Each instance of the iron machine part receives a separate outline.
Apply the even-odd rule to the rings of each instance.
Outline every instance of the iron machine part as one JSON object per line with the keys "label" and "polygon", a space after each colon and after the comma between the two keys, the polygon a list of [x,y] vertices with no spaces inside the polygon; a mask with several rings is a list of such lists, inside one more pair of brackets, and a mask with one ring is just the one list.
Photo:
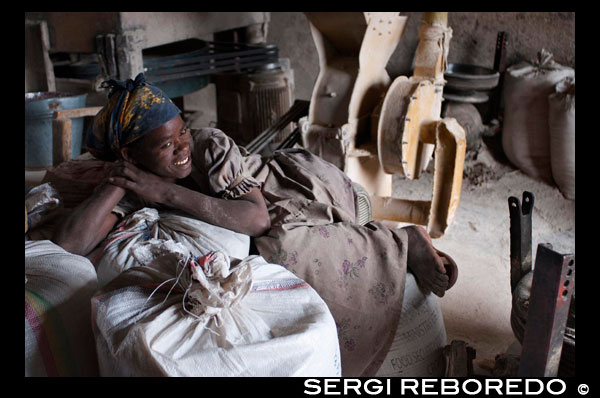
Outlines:
{"label": "iron machine part", "polygon": [[564,341],[565,330],[569,313],[569,306],[575,284],[575,276],[574,255],[556,253],[548,245],[540,244],[537,251],[526,327],[523,339],[519,373],[519,377],[556,377],[558,373]]}
{"label": "iron machine part", "polygon": [[509,197],[511,274],[510,280],[512,296],[511,327],[516,337],[522,345],[522,350],[519,367],[519,376],[526,377],[556,376],[565,377],[574,376],[575,330],[574,255],[556,253],[550,244],[538,244],[535,266],[532,272],[532,215],[534,207],[534,197],[532,193],[524,191],[522,205],[517,197]]}
{"label": "iron machine part", "polygon": [[534,206],[534,195],[530,192],[525,191],[523,194],[523,201],[522,205],[517,197],[509,197],[508,201],[509,205],[510,223],[510,236],[511,292],[514,292],[518,282],[528,273],[532,270],[532,214]]}

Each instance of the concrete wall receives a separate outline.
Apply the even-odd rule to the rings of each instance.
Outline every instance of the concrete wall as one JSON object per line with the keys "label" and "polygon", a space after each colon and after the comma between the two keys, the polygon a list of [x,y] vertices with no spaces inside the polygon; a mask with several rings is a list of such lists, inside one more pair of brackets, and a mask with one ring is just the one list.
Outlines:
{"label": "concrete wall", "polygon": [[[575,68],[575,12],[449,12],[448,21],[453,30],[453,36],[450,46],[449,63],[466,63],[489,67],[493,66],[497,34],[501,30],[508,33],[508,44],[506,58],[507,65],[535,58],[538,51],[544,48],[554,54],[555,61]],[[281,57],[290,58],[295,77],[296,91],[296,98],[309,100],[319,71],[318,58],[306,17],[300,12],[271,12],[267,41],[279,47]],[[387,66],[388,72],[392,78],[410,73],[413,58],[418,42],[418,30],[423,16],[421,12],[400,13],[409,17],[403,36]]]}

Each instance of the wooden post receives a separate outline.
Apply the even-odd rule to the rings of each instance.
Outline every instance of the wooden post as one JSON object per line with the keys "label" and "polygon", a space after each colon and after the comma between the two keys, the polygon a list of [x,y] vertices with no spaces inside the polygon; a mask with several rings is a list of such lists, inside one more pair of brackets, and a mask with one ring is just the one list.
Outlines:
{"label": "wooden post", "polygon": [[[447,29],[448,12],[429,12],[424,14],[421,27],[419,31],[419,45],[415,56],[413,76],[418,77],[428,78],[436,80],[443,79],[443,74],[445,71],[446,53],[448,49],[446,48],[449,33]],[[440,39],[434,40],[435,35],[428,32],[437,32],[440,28],[446,31]]]}
{"label": "wooden post", "polygon": [[72,134],[71,133],[72,121],[68,118],[61,119],[53,119],[52,122],[53,138],[52,136],[53,167],[71,159]]}
{"label": "wooden post", "polygon": [[448,13],[446,12],[425,12],[423,18],[423,22],[425,22],[431,24],[439,24],[443,26],[447,26],[448,18]]}
{"label": "wooden post", "polygon": [[25,92],[51,91],[55,91],[56,89],[53,65],[50,59],[48,51],[50,47],[48,31],[46,21],[30,22],[26,21],[25,26]]}
{"label": "wooden post", "polygon": [[133,30],[129,30],[115,36],[115,40],[114,44],[116,49],[117,72],[120,80],[133,79],[140,73],[143,72],[143,59],[142,50],[145,43],[144,33],[142,29],[137,29]]}

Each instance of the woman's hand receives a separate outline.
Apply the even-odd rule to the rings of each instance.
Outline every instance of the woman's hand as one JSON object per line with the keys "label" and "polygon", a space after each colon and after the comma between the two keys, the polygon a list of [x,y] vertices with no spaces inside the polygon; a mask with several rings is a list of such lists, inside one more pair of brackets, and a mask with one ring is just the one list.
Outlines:
{"label": "woman's hand", "polygon": [[172,181],[168,180],[157,175],[140,169],[130,162],[123,160],[115,163],[110,172],[108,178],[108,182],[119,187],[130,190],[151,201],[164,204],[167,200],[169,191],[173,184]]}

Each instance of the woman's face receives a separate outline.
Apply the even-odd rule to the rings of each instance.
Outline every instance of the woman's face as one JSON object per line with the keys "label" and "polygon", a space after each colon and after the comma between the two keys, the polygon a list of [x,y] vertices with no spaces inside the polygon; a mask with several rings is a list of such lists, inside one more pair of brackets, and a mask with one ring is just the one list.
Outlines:
{"label": "woman's face", "polygon": [[181,117],[178,115],[168,122],[150,132],[140,139],[131,149],[129,153],[135,164],[159,176],[171,179],[181,179],[187,177],[191,172],[191,155],[193,144],[193,140],[189,130],[185,125]]}

